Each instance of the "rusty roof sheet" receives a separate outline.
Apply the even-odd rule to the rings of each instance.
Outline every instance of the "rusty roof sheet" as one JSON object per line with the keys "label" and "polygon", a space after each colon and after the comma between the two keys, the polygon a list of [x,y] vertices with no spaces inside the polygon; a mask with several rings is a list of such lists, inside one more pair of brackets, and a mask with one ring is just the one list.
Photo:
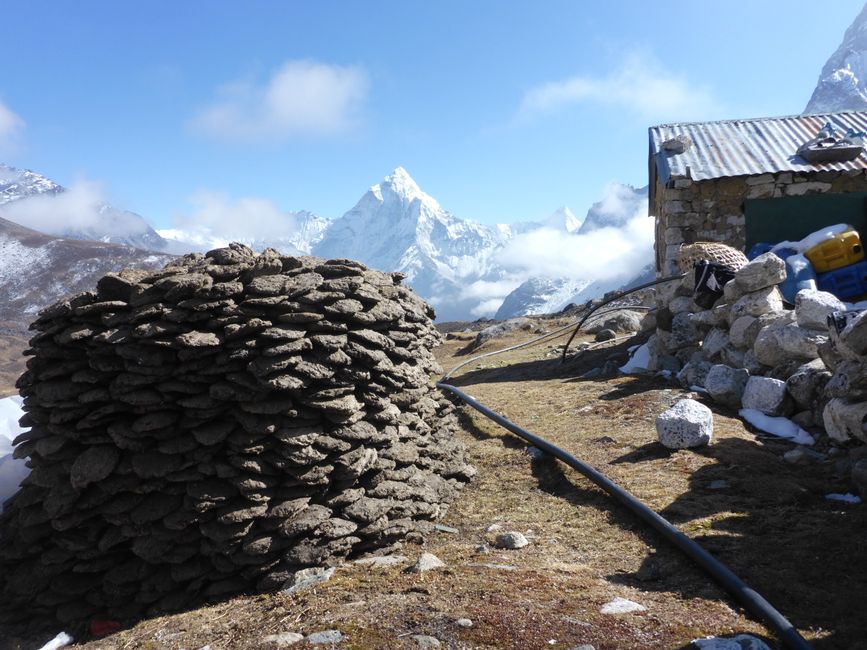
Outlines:
{"label": "rusty roof sheet", "polygon": [[[715,122],[671,124],[649,128],[651,161],[655,163],[658,176],[663,183],[675,177],[689,178],[695,181],[728,177],[758,175],[769,172],[795,171],[800,172],[831,170],[839,171],[867,169],[867,155],[863,153],[851,161],[810,164],[795,154],[798,148],[816,135],[826,122],[830,122],[843,133],[848,129],[867,132],[867,111],[848,111],[833,113],[719,121]],[[662,144],[672,138],[686,135],[693,142],[682,154],[663,150]]]}

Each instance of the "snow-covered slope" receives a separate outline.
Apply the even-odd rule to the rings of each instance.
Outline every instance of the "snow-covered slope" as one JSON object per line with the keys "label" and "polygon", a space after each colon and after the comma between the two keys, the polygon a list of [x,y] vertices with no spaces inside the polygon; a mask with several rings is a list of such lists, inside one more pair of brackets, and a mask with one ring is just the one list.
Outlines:
{"label": "snow-covered slope", "polygon": [[60,237],[120,244],[146,250],[177,252],[170,244],[156,233],[140,215],[114,207],[103,200],[97,188],[91,184],[84,183],[69,190],[33,171],[14,168],[0,163],[0,216],[23,226]]}
{"label": "snow-covered slope", "polygon": [[161,267],[172,259],[168,255],[151,253],[127,246],[91,241],[82,241],[53,237],[0,218],[0,308],[0,322],[10,331],[26,332],[27,325],[40,310],[66,295],[93,289],[98,279],[108,272],[132,266],[147,268]]}
{"label": "snow-covered slope", "polygon": [[12,459],[12,440],[26,430],[19,426],[18,421],[23,415],[23,411],[21,407],[22,399],[16,396],[0,399],[0,513],[3,509],[3,502],[14,494],[17,490],[20,482],[29,474],[29,470],[25,465],[25,460]]}
{"label": "snow-covered slope", "polygon": [[804,113],[820,113],[847,110],[864,110],[867,106],[867,6],[866,4],[845,33],[841,44],[828,60],[822,69],[818,83],[805,109]]}
{"label": "snow-covered slope", "polygon": [[494,259],[494,254],[510,234],[507,229],[489,228],[477,223],[460,219],[443,209],[435,199],[423,192],[406,171],[399,167],[381,183],[371,187],[355,206],[327,229],[323,238],[313,249],[314,254],[329,258],[339,257],[357,259],[375,268],[406,273],[408,285],[433,304],[440,320],[467,319],[479,304],[478,296],[469,295],[471,285],[478,282],[494,283],[503,280],[506,274]]}
{"label": "snow-covered slope", "polygon": [[493,318],[500,320],[504,320],[526,315],[544,314],[557,312],[569,302],[573,302],[572,298],[590,284],[590,280],[564,278],[554,279],[535,277],[524,282],[506,297]]}

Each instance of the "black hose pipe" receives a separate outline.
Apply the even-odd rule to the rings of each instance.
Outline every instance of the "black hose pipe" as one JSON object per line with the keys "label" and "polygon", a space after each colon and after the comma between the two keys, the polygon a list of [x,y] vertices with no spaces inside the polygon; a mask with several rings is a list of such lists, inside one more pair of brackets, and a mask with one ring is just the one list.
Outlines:
{"label": "black hose pipe", "polygon": [[470,406],[506,429],[573,468],[591,481],[636,515],[684,553],[710,575],[754,616],[768,626],[788,648],[796,650],[810,650],[810,646],[793,625],[762,596],[746,584],[727,567],[677,528],[626,490],[597,470],[562,449],[526,430],[485,406],[474,398],[452,385],[438,382],[436,386],[455,395]]}
{"label": "black hose pipe", "polygon": [[568,349],[571,343],[583,325],[595,311],[606,305],[616,301],[627,295],[652,286],[684,278],[688,274],[684,273],[674,276],[670,276],[645,283],[622,292],[619,292],[612,297],[603,301],[597,305],[593,306],[576,325],[575,329],[565,344],[561,357],[561,363],[565,363]]}

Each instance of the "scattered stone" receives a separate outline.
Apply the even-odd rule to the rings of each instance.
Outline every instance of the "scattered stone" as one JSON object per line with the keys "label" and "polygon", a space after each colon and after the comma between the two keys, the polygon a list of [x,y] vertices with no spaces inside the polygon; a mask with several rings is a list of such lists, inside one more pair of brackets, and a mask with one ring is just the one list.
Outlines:
{"label": "scattered stone", "polygon": [[473,621],[467,618],[460,618],[456,620],[456,624],[461,627],[468,628],[473,627]]}
{"label": "scattered stone", "polygon": [[527,539],[521,532],[508,532],[497,535],[494,543],[496,547],[513,550],[522,548],[528,545],[530,543]]}
{"label": "scattered stone", "polygon": [[692,645],[699,650],[770,650],[770,647],[761,640],[751,635],[741,634],[736,636],[728,638],[722,637],[707,637],[703,639],[697,639],[692,641]]}
{"label": "scattered stone", "polygon": [[612,340],[616,338],[617,334],[613,330],[609,329],[601,329],[595,336],[595,342],[603,342]]}
{"label": "scattered stone", "polygon": [[782,297],[776,286],[763,289],[746,295],[740,298],[732,305],[730,315],[731,322],[743,316],[759,316],[774,312],[782,311],[783,306]]}
{"label": "scattered stone", "polygon": [[486,530],[487,533],[493,533],[498,531],[502,529],[502,525],[497,523],[491,523]]}
{"label": "scattered stone", "polygon": [[527,318],[522,317],[505,321],[488,327],[478,332],[473,342],[462,351],[466,353],[473,352],[489,341],[519,330],[529,331],[533,329],[533,322]]}
{"label": "scattered stone", "polygon": [[616,597],[601,607],[600,612],[603,614],[613,615],[636,612],[647,611],[646,607],[636,602],[619,597]]}
{"label": "scattered stone", "polygon": [[492,563],[474,563],[469,566],[488,568],[489,569],[508,571],[516,571],[518,566],[504,564]]}
{"label": "scattered stone", "polygon": [[412,638],[416,645],[416,647],[424,650],[428,650],[441,647],[441,642],[435,637],[424,635],[413,635]]}
{"label": "scattered stone", "polygon": [[481,554],[489,554],[491,551],[490,547],[486,544],[480,544],[475,547],[475,552]]}
{"label": "scattered stone", "polygon": [[326,582],[331,579],[335,572],[335,567],[323,568],[318,566],[298,571],[292,577],[284,586],[282,593],[288,595],[301,591]]}
{"label": "scattered stone", "polygon": [[435,524],[434,529],[440,532],[452,534],[459,534],[459,529],[455,528],[441,524]]}
{"label": "scattered stone", "polygon": [[419,558],[413,566],[409,568],[409,572],[416,573],[420,573],[445,567],[447,565],[436,556],[428,552],[424,552]]}
{"label": "scattered stone", "polygon": [[406,564],[410,560],[406,556],[398,555],[386,555],[359,559],[354,561],[355,564],[376,568],[389,568]]}
{"label": "scattered stone", "polygon": [[313,645],[336,644],[341,642],[345,637],[339,630],[327,630],[324,631],[313,633],[307,636],[306,640],[309,644]]}
{"label": "scattered stone", "polygon": [[277,650],[288,647],[303,640],[304,636],[301,634],[293,632],[283,632],[281,633],[265,636],[262,640],[263,647],[267,650]]}
{"label": "scattered stone", "polygon": [[710,444],[713,433],[713,419],[711,410],[695,400],[685,399],[677,402],[674,406],[660,414],[656,419],[656,427],[659,440],[664,446],[670,449],[679,449],[695,447]]}

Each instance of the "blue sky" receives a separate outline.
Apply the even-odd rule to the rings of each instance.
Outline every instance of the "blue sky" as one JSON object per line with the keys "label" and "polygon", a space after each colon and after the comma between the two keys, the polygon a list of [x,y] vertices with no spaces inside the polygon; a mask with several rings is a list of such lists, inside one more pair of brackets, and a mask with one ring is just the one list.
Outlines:
{"label": "blue sky", "polygon": [[195,210],[195,196],[218,195],[228,205],[243,198],[265,199],[283,210],[307,209],[334,218],[351,208],[364,191],[397,166],[405,166],[421,187],[457,216],[489,223],[539,219],[565,204],[581,215],[612,180],[643,186],[647,173],[647,127],[658,123],[799,113],[805,107],[823,65],[862,6],[861,0],[840,0],[824,5],[799,0],[703,2],[681,0],[584,2],[575,1],[299,2],[83,2],[7,2],[3,4],[3,73],[0,77],[0,161],[36,170],[67,186],[85,179],[98,182],[114,204],[138,212],[159,228]]}

